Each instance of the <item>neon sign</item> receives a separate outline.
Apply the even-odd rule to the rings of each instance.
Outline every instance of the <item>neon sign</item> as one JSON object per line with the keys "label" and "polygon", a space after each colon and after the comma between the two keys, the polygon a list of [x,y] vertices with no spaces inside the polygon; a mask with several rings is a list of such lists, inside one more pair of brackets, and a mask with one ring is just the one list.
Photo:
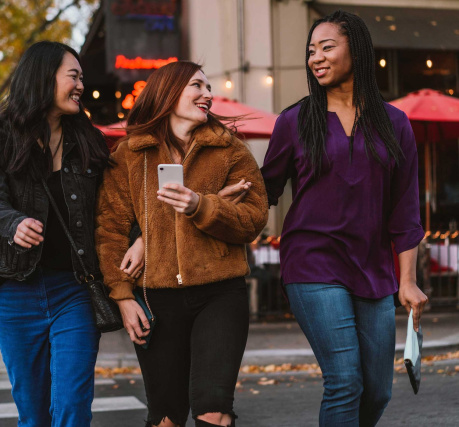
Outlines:
{"label": "neon sign", "polygon": [[171,57],[167,59],[144,59],[140,57],[136,57],[135,59],[129,59],[122,55],[117,55],[116,57],[115,68],[120,69],[156,69],[173,62],[177,62],[179,60],[175,57]]}
{"label": "neon sign", "polygon": [[111,5],[111,10],[114,15],[123,19],[134,20],[140,20],[145,22],[145,30],[151,32],[167,32],[165,31],[174,32],[176,29],[176,21],[175,16],[178,9],[177,0],[164,0],[161,2],[153,2],[146,0],[118,0]]}
{"label": "neon sign", "polygon": [[114,15],[123,16],[130,14],[147,15],[164,15],[173,16],[177,11],[177,0],[164,0],[160,2],[153,2],[146,0],[118,0],[111,5],[111,10]]}
{"label": "neon sign", "polygon": [[164,32],[168,31],[172,32],[176,30],[175,19],[173,16],[159,15],[144,15],[128,14],[125,18],[127,19],[144,21],[145,25],[145,30],[153,32],[155,31]]}
{"label": "neon sign", "polygon": [[125,109],[131,109],[134,105],[136,99],[140,94],[144,88],[147,82],[143,81],[137,81],[134,85],[134,89],[131,93],[131,94],[126,95],[125,99],[122,102],[122,107]]}

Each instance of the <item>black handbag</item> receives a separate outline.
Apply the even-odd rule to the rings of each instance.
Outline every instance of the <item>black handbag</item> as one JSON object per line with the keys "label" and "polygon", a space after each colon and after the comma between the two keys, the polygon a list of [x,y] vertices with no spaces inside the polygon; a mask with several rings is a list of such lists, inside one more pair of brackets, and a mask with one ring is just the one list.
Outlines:
{"label": "black handbag", "polygon": [[44,179],[42,183],[51,204],[78,259],[84,273],[84,277],[83,281],[88,285],[93,315],[97,327],[102,333],[115,331],[124,328],[122,317],[117,303],[109,297],[109,292],[103,281],[96,278],[94,274],[90,274],[86,268],[82,258],[78,253],[77,247],[65,223],[54,199]]}

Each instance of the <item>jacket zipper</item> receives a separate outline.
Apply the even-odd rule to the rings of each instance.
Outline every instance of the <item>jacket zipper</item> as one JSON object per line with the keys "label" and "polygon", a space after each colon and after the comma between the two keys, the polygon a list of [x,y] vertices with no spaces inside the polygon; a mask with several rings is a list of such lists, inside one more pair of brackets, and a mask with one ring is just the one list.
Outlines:
{"label": "jacket zipper", "polygon": [[[178,283],[179,286],[182,286],[183,284],[182,276],[179,268],[179,271],[177,275],[176,276]],[[183,160],[181,164],[183,165],[185,161],[194,149],[196,145],[197,144],[194,144],[190,151],[187,153]],[[177,259],[178,261],[178,251],[177,242],[176,245]],[[174,163],[172,159],[171,158],[172,163]]]}

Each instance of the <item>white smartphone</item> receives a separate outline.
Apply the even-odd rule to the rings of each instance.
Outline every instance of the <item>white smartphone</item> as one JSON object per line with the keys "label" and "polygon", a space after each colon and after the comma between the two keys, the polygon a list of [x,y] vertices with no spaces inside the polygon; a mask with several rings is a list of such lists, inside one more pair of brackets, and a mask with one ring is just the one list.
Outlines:
{"label": "white smartphone", "polygon": [[174,183],[178,184],[183,185],[183,168],[181,164],[158,164],[158,183],[159,189],[162,189],[165,184]]}

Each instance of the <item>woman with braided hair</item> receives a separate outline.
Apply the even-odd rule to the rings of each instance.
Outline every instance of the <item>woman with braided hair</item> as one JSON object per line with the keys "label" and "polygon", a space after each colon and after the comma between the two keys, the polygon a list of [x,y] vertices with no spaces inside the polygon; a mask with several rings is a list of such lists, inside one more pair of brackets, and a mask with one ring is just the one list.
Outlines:
{"label": "woman with braided hair", "polygon": [[[409,311],[413,308],[416,331],[427,298],[416,285],[416,263],[417,247],[424,235],[420,220],[418,189],[416,144],[410,124],[405,114],[383,101],[376,84],[372,41],[365,23],[356,15],[339,11],[315,22],[309,33],[306,51],[306,67],[310,95],[283,111],[277,121],[262,168],[270,205],[276,205],[288,178],[292,179],[293,201],[284,223],[280,247],[282,277],[292,310],[311,346],[323,372],[324,392],[320,413],[320,426],[375,426],[391,398],[395,337],[394,294],[398,293],[401,304]],[[400,286],[396,280],[391,244],[398,254],[400,266]]]}

